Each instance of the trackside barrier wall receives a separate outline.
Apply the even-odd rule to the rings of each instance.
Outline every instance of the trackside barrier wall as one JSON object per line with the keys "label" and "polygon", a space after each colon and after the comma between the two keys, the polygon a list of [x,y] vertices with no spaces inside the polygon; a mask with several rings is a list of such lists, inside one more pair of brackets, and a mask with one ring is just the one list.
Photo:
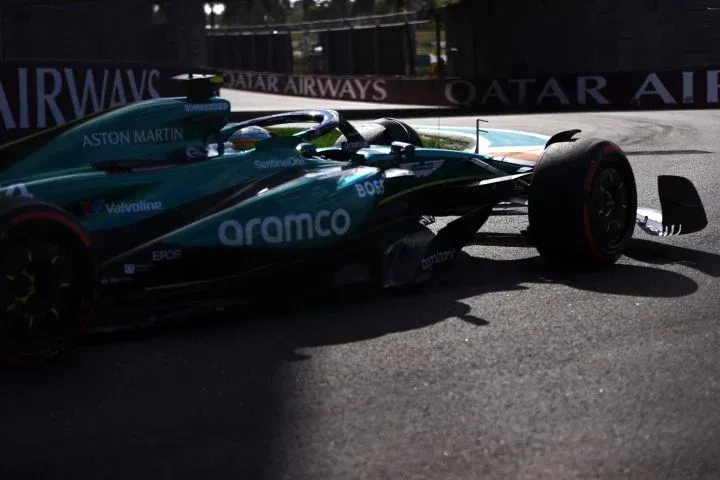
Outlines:
{"label": "trackside barrier wall", "polygon": [[398,104],[459,107],[483,113],[570,111],[689,108],[717,108],[720,94],[720,66],[712,68],[683,69],[656,71],[641,71],[511,78],[447,79],[426,79],[395,77],[357,76],[294,75],[227,70],[221,71],[227,88],[268,93],[330,99]]}
{"label": "trackside barrier wall", "polygon": [[[170,66],[164,64],[27,60],[0,62],[0,143],[116,106],[139,100],[183,94],[182,85],[168,80],[174,75],[190,72],[210,72],[223,74],[226,88],[317,98],[445,107],[453,107],[441,112],[433,109],[394,111],[393,115],[406,117],[463,114],[691,108],[718,108],[720,95],[720,67],[676,70],[504,79],[419,79],[391,77],[293,75],[236,71],[219,72],[207,68]],[[346,112],[356,118],[361,115],[379,116],[387,113],[365,109],[364,113]]]}

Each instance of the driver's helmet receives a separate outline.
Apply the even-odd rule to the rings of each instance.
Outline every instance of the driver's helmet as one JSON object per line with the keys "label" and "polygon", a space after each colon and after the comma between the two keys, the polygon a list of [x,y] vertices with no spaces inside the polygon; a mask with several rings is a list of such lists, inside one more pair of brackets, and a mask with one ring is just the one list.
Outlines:
{"label": "driver's helmet", "polygon": [[233,149],[238,150],[249,150],[255,148],[256,144],[261,141],[272,137],[272,134],[267,130],[258,126],[248,126],[236,131],[229,139],[229,141],[232,145]]}

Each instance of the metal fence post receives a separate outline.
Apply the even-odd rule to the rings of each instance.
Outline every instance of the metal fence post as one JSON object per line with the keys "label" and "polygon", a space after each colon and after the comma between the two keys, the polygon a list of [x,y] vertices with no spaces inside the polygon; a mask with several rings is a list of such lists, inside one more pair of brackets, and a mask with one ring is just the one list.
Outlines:
{"label": "metal fence post", "polygon": [[373,30],[373,62],[374,74],[378,75],[380,70],[379,57],[379,32],[380,26],[376,24]]}
{"label": "metal fence post", "polygon": [[416,72],[415,63],[415,58],[413,44],[413,38],[414,28],[412,28],[407,18],[405,20],[405,33],[404,38],[406,61],[406,74],[410,76],[414,76]]}
{"label": "metal fence post", "polygon": [[355,57],[353,49],[354,26],[353,28],[352,24],[347,31],[348,37],[348,52],[349,66],[350,74],[354,75],[356,73],[355,68]]}
{"label": "metal fence post", "polygon": [[441,18],[439,13],[436,10],[434,13],[435,26],[436,42],[436,59],[437,71],[438,77],[445,77],[445,68],[440,66],[445,64],[442,58],[442,48],[441,44],[442,38],[442,31]]}
{"label": "metal fence post", "polygon": [[6,41],[7,19],[5,8],[5,1],[0,0],[0,59],[5,62],[6,58],[6,51],[5,47]]}
{"label": "metal fence post", "polygon": [[256,34],[254,31],[251,36],[251,71],[256,71],[257,69],[256,48]]}

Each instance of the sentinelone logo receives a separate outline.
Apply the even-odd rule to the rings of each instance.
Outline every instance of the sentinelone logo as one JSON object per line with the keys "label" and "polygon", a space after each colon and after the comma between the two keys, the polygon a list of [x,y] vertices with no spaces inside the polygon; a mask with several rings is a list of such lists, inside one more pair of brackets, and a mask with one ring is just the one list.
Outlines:
{"label": "sentinelone logo", "polygon": [[305,166],[305,161],[303,158],[299,158],[289,157],[290,158],[278,159],[262,160],[258,160],[254,162],[256,168],[261,169],[284,168],[301,166]]}
{"label": "sentinelone logo", "polygon": [[120,214],[143,213],[162,210],[162,202],[158,201],[153,202],[141,201],[130,203],[125,202],[111,203],[106,203],[105,200],[96,200],[94,201],[85,201],[81,203],[82,209],[85,214],[92,215],[100,213],[103,210],[110,214]]}
{"label": "sentinelone logo", "polygon": [[218,230],[220,244],[228,246],[246,246],[253,245],[258,235],[264,243],[275,244],[297,242],[318,238],[326,238],[332,236],[344,236],[351,228],[351,217],[347,210],[341,208],[332,212],[325,210],[319,212],[314,215],[307,213],[289,214],[282,218],[274,216],[263,218],[254,218],[247,221],[243,224],[235,220],[227,220],[221,223]]}
{"label": "sentinelone logo", "polygon": [[230,104],[225,102],[220,103],[189,103],[185,104],[185,112],[207,112],[226,111],[230,111]]}

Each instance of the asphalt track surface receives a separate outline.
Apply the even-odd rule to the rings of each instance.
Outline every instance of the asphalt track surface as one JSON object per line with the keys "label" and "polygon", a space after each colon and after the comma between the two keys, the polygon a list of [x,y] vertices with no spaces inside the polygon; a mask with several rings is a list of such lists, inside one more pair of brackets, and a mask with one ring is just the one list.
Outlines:
{"label": "asphalt track surface", "polygon": [[227,89],[223,89],[220,94],[232,103],[232,111],[251,111],[262,110],[279,111],[295,109],[315,109],[320,108],[377,110],[378,114],[382,117],[382,111],[389,109],[418,108],[433,108],[420,105],[392,104],[383,104],[338,100],[317,102],[319,100],[311,98],[258,93]]}
{"label": "asphalt track surface", "polygon": [[[161,332],[107,339],[83,346],[65,362],[43,371],[0,370],[0,479],[432,479],[571,479],[576,478],[715,479],[720,477],[720,249],[719,245],[720,111],[685,111],[488,117],[490,126],[550,134],[571,127],[616,141],[628,151],[638,179],[641,205],[656,206],[655,176],[660,173],[683,174],[695,182],[706,204],[710,226],[699,234],[667,240],[650,239],[637,230],[627,256],[605,273],[561,275],[543,269],[534,250],[523,246],[516,234],[524,225],[522,217],[493,218],[454,266],[454,277],[428,289],[376,298],[359,297],[324,303],[297,300],[245,317],[213,321],[209,319]],[[442,125],[472,126],[471,119],[442,119]],[[270,109],[303,107],[286,98]],[[433,118],[411,121],[431,125]]]}

